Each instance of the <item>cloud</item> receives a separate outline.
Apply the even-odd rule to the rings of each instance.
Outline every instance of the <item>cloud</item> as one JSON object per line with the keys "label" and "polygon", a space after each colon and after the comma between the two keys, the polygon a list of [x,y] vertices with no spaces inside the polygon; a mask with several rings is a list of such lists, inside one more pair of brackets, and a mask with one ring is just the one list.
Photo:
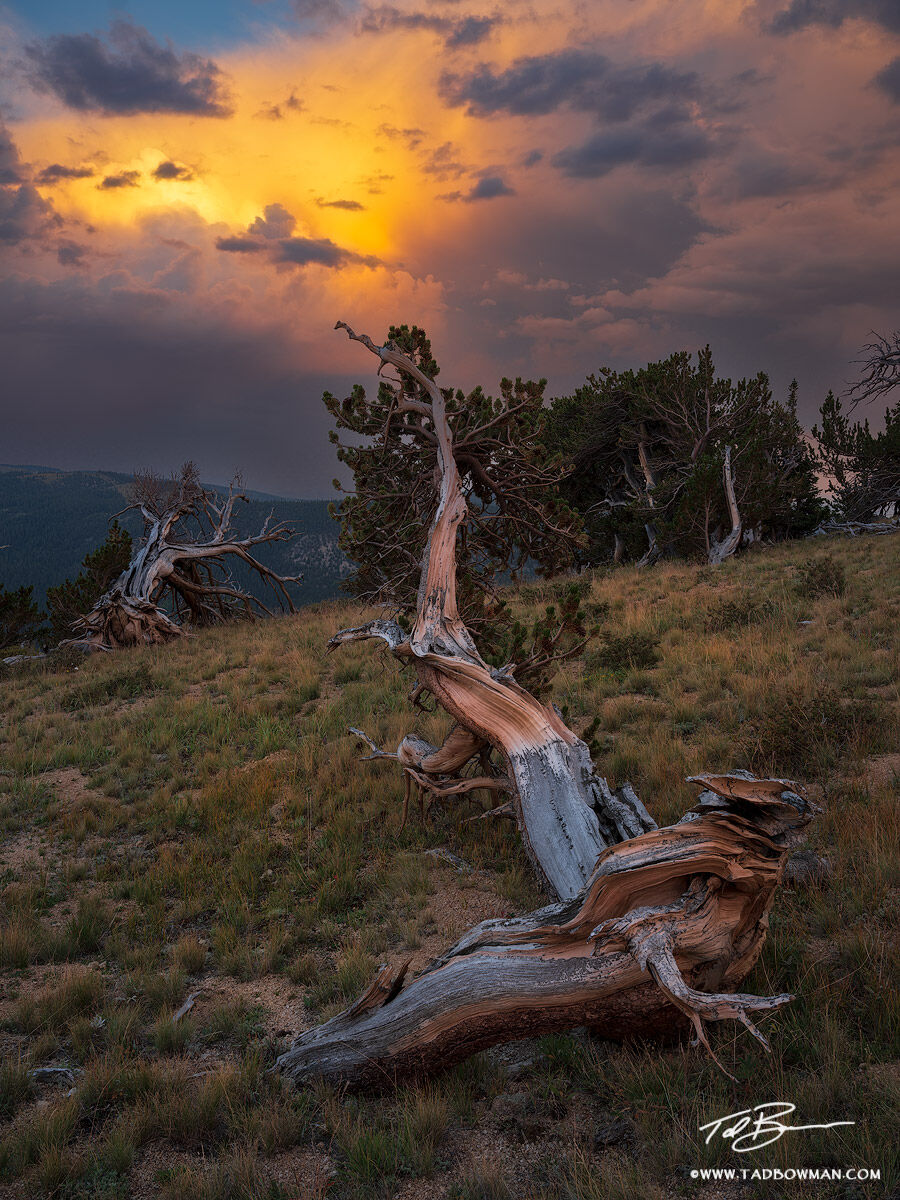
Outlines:
{"label": "cloud", "polygon": [[0,120],[0,185],[6,185],[24,182],[27,176],[20,159],[18,149],[6,128]]}
{"label": "cloud", "polygon": [[426,131],[418,127],[400,128],[384,122],[377,128],[376,132],[392,141],[404,141],[410,149],[415,149],[425,136]]}
{"label": "cloud", "polygon": [[59,244],[57,251],[57,258],[60,264],[64,266],[79,266],[88,252],[86,247],[67,239],[62,239]]}
{"label": "cloud", "polygon": [[900,57],[896,57],[875,75],[873,82],[885,92],[894,103],[900,104]]}
{"label": "cloud", "polygon": [[247,229],[248,236],[258,236],[268,240],[274,240],[289,237],[296,224],[296,218],[279,203],[265,206],[263,215],[256,218]]}
{"label": "cloud", "polygon": [[[566,49],[516,60],[503,71],[482,62],[466,74],[444,73],[439,82],[439,93],[449,106],[464,106],[470,115],[484,118],[501,115],[540,117],[568,109],[591,114],[598,124],[597,131],[580,144],[563,148],[552,157],[551,163],[571,178],[600,178],[619,165],[666,166],[695,162],[711,153],[712,140],[696,118],[698,103],[713,110],[719,103],[694,70],[680,70],[659,62],[619,65],[595,49]],[[534,151],[523,161],[529,166],[540,160],[541,151]],[[729,108],[735,106],[733,96],[728,99]]]}
{"label": "cloud", "polygon": [[479,44],[488,36],[498,21],[497,17],[474,16],[468,16],[456,22],[446,39],[446,46],[452,49]]}
{"label": "cloud", "polygon": [[[268,260],[278,265],[301,266],[318,265],[336,269],[351,263],[373,267],[379,265],[379,260],[372,256],[364,256],[339,246],[329,238],[314,238],[292,235],[297,219],[281,205],[277,203],[265,207],[263,215],[254,220],[243,235],[217,237],[215,244],[218,250],[240,254],[264,254]],[[332,202],[342,208],[346,204]]]}
{"label": "cloud", "polygon": [[366,210],[364,205],[358,201],[350,199],[340,199],[328,201],[322,198],[316,198],[316,205],[323,208],[332,208],[347,211],[359,212]]}
{"label": "cloud", "polygon": [[731,160],[721,178],[711,185],[709,195],[724,201],[782,197],[820,186],[828,182],[828,175],[819,164],[790,155],[779,154],[750,147],[742,150]]}
{"label": "cloud", "polygon": [[317,239],[302,237],[292,237],[279,242],[274,261],[302,266],[317,264],[329,267],[337,267],[350,259],[360,261],[359,256],[354,255],[340,247],[328,238]]}
{"label": "cloud", "polygon": [[287,112],[300,112],[305,110],[305,103],[297,97],[293,89],[288,97],[283,101],[277,103],[267,102],[254,116],[272,120],[281,120],[285,118]]}
{"label": "cloud", "polygon": [[337,20],[343,16],[343,10],[339,0],[293,0],[293,10],[298,19],[304,20],[311,19],[320,19],[328,22]]}
{"label": "cloud", "polygon": [[[5,423],[4,452],[14,462],[46,462],[71,469],[152,466],[166,473],[189,456],[200,460],[207,478],[229,479],[240,468],[253,486],[295,495],[328,495],[336,465],[327,440],[329,418],[320,399],[323,389],[349,387],[354,380],[332,370],[319,373],[288,352],[283,330],[240,321],[224,322],[220,314],[179,293],[144,292],[117,276],[98,288],[76,274],[52,283],[18,277],[0,281],[0,351],[5,409],[16,418]],[[323,321],[322,336],[327,339],[330,323]],[[129,404],[121,406],[123,388],[128,392]],[[110,423],[110,414],[120,410],[120,419]]]}
{"label": "cloud", "polygon": [[92,166],[68,167],[58,163],[54,163],[41,170],[35,177],[35,182],[42,185],[49,185],[64,180],[89,178],[95,176],[95,170]]}
{"label": "cloud", "polygon": [[448,49],[455,49],[478,44],[487,38],[495,26],[503,20],[498,16],[487,16],[471,15],[459,18],[453,18],[426,12],[402,10],[391,5],[366,6],[357,28],[361,34],[377,34],[426,30],[442,36]]}
{"label": "cloud", "polygon": [[25,46],[31,82],[40,91],[54,95],[68,107],[82,111],[96,111],[106,115],[164,112],[220,117],[231,114],[232,108],[221,70],[214,61],[186,51],[180,53],[168,42],[162,46],[143,28],[126,21],[114,21],[109,29],[108,44],[94,34],[58,34]]}
{"label": "cloud", "polygon": [[516,195],[515,190],[508,186],[500,176],[488,175],[483,177],[467,192],[455,191],[443,194],[438,198],[444,201],[470,203],[506,196]]}
{"label": "cloud", "polygon": [[45,200],[31,183],[29,167],[21,161],[17,147],[5,126],[0,120],[0,244],[14,245],[37,238],[52,226],[60,223],[49,202]]}
{"label": "cloud", "polygon": [[215,243],[217,250],[233,253],[257,253],[266,249],[265,244],[253,238],[237,236],[218,237]]}
{"label": "cloud", "polygon": [[710,140],[702,130],[691,126],[668,128],[650,128],[640,125],[617,130],[602,130],[578,145],[569,147],[557,153],[551,162],[570,178],[596,179],[625,164],[636,164],[641,166],[674,168],[690,164],[708,156],[712,147]]}
{"label": "cloud", "polygon": [[856,18],[880,25],[891,32],[900,33],[900,4],[895,0],[791,0],[787,7],[778,12],[766,25],[770,33],[789,34],[813,25],[822,25],[833,28],[839,28],[848,20]]}
{"label": "cloud", "polygon": [[138,187],[141,173],[137,170],[124,170],[118,173],[105,176],[97,186],[98,190],[111,190],[125,188]]}
{"label": "cloud", "polygon": [[427,175],[431,175],[439,181],[455,179],[466,173],[468,167],[458,158],[460,151],[453,143],[448,141],[423,152],[420,158],[420,170]]}
{"label": "cloud", "polygon": [[170,160],[164,160],[159,163],[151,173],[152,178],[159,181],[188,181],[194,178],[192,171],[187,167],[181,166]]}
{"label": "cloud", "polygon": [[657,62],[641,65],[617,66],[601,53],[591,49],[565,49],[538,56],[519,58],[506,70],[497,71],[484,62],[466,74],[443,73],[439,81],[439,94],[449,106],[465,106],[470,114],[483,117],[503,113],[532,116],[549,114],[563,107],[588,112],[609,121],[624,121],[649,104],[665,101],[695,99],[702,93],[699,78],[694,71],[678,71]]}

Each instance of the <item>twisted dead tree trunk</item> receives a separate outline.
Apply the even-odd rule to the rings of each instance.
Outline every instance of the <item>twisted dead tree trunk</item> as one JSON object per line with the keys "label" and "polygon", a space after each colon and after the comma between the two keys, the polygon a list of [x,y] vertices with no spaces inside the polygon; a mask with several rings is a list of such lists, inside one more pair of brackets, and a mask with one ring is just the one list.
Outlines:
{"label": "twisted dead tree trunk", "polygon": [[743,525],[735,493],[734,481],[731,463],[731,445],[726,445],[725,450],[723,472],[723,482],[731,524],[731,530],[721,541],[714,537],[710,541],[708,553],[708,562],[712,565],[719,565],[734,554],[740,544],[743,530]]}
{"label": "twisted dead tree trunk", "polygon": [[[414,666],[420,683],[457,723],[439,749],[408,735],[394,756],[407,771],[444,789],[491,785],[506,792],[527,851],[542,881],[558,902],[525,917],[483,923],[406,988],[405,969],[384,969],[366,993],[347,1011],[301,1037],[276,1065],[297,1081],[317,1075],[353,1086],[384,1085],[406,1074],[436,1070],[492,1044],[586,1024],[612,1037],[677,1029],[684,1014],[705,1043],[703,1020],[735,1018],[754,1028],[747,1013],[778,1007],[791,997],[764,998],[729,994],[752,967],[763,943],[768,909],[786,856],[811,814],[811,807],[783,781],[755,781],[750,776],[703,777],[701,802],[678,825],[659,830],[629,785],[615,793],[594,771],[588,750],[557,714],[518,685],[511,668],[491,669],[482,659],[456,608],[456,532],[466,513],[442,391],[412,361],[389,344],[380,346],[341,322],[337,327],[421,386],[431,403],[398,395],[397,404],[429,422],[438,443],[438,505],[425,549],[415,625],[408,635],[393,621],[380,620],[336,634],[329,647],[373,637],[385,642],[395,657]],[[503,771],[467,777],[463,770],[476,759],[483,765],[486,746],[500,752]]]}
{"label": "twisted dead tree trunk", "polygon": [[231,527],[235,502],[248,499],[232,485],[223,499],[199,485],[195,465],[187,463],[178,478],[167,483],[149,474],[135,477],[133,507],[139,509],[144,520],[144,535],[130,563],[90,612],[73,623],[73,636],[62,643],[90,650],[110,650],[132,645],[165,643],[181,636],[186,624],[201,626],[219,623],[240,615],[251,617],[257,612],[271,613],[268,607],[241,587],[228,574],[226,561],[229,557],[243,562],[271,587],[282,611],[296,611],[286,585],[300,581],[301,576],[281,576],[262,563],[253,552],[257,545],[289,539],[294,532],[282,522],[273,523],[268,517],[259,533],[240,538]]}

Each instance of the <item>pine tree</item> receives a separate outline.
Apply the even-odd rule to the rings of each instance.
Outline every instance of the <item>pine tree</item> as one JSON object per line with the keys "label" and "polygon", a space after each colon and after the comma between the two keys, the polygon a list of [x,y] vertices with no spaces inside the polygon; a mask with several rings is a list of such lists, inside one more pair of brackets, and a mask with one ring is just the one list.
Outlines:
{"label": "pine tree", "polygon": [[58,642],[70,635],[73,622],[88,613],[100,597],[128,565],[131,557],[132,547],[132,536],[113,519],[105,542],[83,558],[81,571],[74,580],[67,579],[58,586],[49,588],[47,592],[47,603],[52,641]]}
{"label": "pine tree", "polygon": [[33,596],[33,587],[23,586],[16,589],[7,589],[0,583],[0,650],[22,647],[31,642],[38,636],[42,623],[42,614]]}

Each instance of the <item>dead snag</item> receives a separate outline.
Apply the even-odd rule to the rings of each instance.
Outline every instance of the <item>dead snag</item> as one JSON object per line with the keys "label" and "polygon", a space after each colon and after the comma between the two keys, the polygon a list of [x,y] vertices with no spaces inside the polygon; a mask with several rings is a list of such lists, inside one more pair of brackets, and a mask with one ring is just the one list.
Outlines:
{"label": "dead snag", "polygon": [[456,533],[466,513],[443,393],[412,361],[389,343],[384,347],[338,323],[386,364],[412,377],[429,399],[408,401],[398,389],[398,411],[407,403],[432,432],[438,448],[438,502],[423,557],[415,625],[408,634],[394,621],[376,621],[335,634],[329,648],[355,640],[380,639],[398,659],[415,667],[419,683],[456,722],[443,748],[412,746],[419,759],[416,774],[430,778],[426,764],[437,754],[445,789],[488,744],[501,756],[502,774],[524,845],[539,875],[558,903],[518,919],[480,924],[409,986],[383,972],[365,1002],[302,1036],[277,1064],[297,1080],[316,1074],[357,1086],[385,1083],[408,1073],[433,1071],[492,1044],[586,1023],[612,1038],[676,1027],[686,1013],[702,1038],[704,1020],[734,1018],[751,1025],[749,1013],[776,1007],[790,997],[764,999],[729,993],[751,969],[763,943],[768,909],[786,856],[813,811],[791,784],[739,775],[700,778],[705,789],[696,808],[677,825],[659,830],[628,785],[615,792],[595,773],[588,750],[553,707],[544,706],[517,683],[513,668],[493,669],[484,662],[456,607]]}
{"label": "dead snag", "polygon": [[248,498],[233,484],[224,498],[200,486],[194,464],[186,463],[178,477],[168,482],[149,474],[135,476],[132,508],[139,509],[144,521],[144,534],[131,562],[89,613],[73,624],[73,636],[62,643],[90,650],[110,650],[130,645],[165,643],[182,635],[185,625],[203,626],[271,610],[230,578],[226,562],[229,558],[245,564],[270,586],[282,611],[296,611],[286,585],[298,582],[301,577],[281,576],[259,561],[253,549],[260,544],[289,539],[294,532],[282,522],[272,523],[270,515],[259,532],[242,538],[231,528],[235,503]]}

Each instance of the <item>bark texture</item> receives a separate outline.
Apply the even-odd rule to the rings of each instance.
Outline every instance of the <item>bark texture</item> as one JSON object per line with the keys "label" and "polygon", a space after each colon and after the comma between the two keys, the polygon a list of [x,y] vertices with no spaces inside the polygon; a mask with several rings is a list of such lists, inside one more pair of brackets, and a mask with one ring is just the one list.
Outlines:
{"label": "bark texture", "polygon": [[90,650],[110,650],[133,645],[166,643],[183,635],[185,625],[202,626],[270,610],[229,578],[226,561],[241,560],[270,585],[282,610],[296,611],[286,586],[301,579],[279,575],[260,562],[254,553],[256,546],[293,537],[292,530],[282,522],[272,523],[269,517],[258,534],[240,537],[231,529],[235,504],[248,498],[233,486],[222,500],[197,484],[194,464],[186,464],[179,478],[167,484],[150,476],[138,477],[136,506],[144,519],[144,535],[130,563],[90,612],[73,624],[73,636],[62,643]]}
{"label": "bark texture", "polygon": [[[741,775],[700,777],[704,790],[696,808],[675,826],[659,830],[629,784],[614,791],[594,770],[588,750],[552,706],[543,705],[516,682],[514,664],[498,670],[484,662],[457,611],[454,542],[465,508],[442,391],[407,358],[338,323],[353,339],[422,386],[431,402],[409,401],[410,409],[431,423],[438,445],[438,501],[423,561],[415,626],[409,634],[387,619],[341,631],[328,643],[331,649],[350,641],[380,638],[397,658],[414,666],[419,680],[414,694],[431,693],[455,724],[440,748],[410,734],[388,755],[357,729],[378,757],[395,759],[417,787],[446,795],[482,787],[508,796],[497,811],[512,811],[531,862],[556,903],[522,918],[483,923],[405,988],[406,967],[384,970],[349,1010],[301,1037],[276,1065],[297,1080],[318,1075],[353,1086],[383,1085],[410,1073],[428,1073],[493,1044],[585,1024],[613,1038],[677,1029],[687,1016],[704,1042],[703,1021],[736,1018],[753,1028],[748,1013],[779,1007],[791,997],[761,998],[730,993],[755,963],[764,939],[767,913],[786,857],[813,811],[793,784]],[[491,767],[491,750],[500,756],[502,767]]]}
{"label": "bark texture", "polygon": [[482,922],[410,984],[403,985],[407,967],[384,969],[369,989],[349,1010],[303,1035],[276,1065],[298,1082],[317,1076],[353,1087],[388,1087],[401,1077],[433,1073],[491,1045],[585,1025],[606,1038],[661,1035],[692,1025],[698,1040],[708,1047],[704,1022],[737,1019],[766,1045],[752,1018],[789,1002],[791,995],[758,997],[734,991],[756,961],[765,937],[768,911],[786,859],[815,810],[788,782],[737,775],[697,778],[704,789],[695,808],[675,826],[649,831],[601,854],[585,890],[573,901],[554,904],[519,918]]}

